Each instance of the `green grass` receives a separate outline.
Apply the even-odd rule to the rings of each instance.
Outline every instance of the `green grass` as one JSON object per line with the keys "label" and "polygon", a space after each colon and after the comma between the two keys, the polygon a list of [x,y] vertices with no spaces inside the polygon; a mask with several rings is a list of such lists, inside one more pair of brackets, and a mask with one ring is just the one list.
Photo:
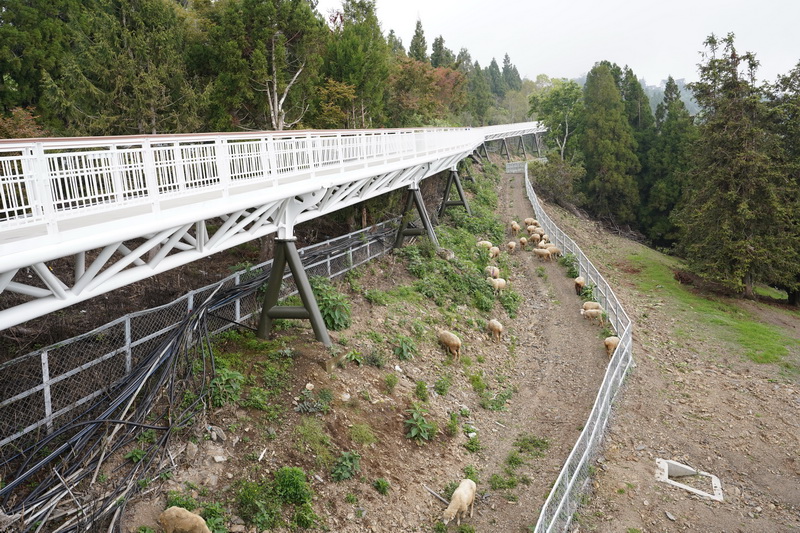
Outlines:
{"label": "green grass", "polygon": [[[706,331],[721,340],[729,342],[739,347],[743,355],[757,363],[776,363],[788,370],[795,372],[799,370],[797,362],[787,361],[791,351],[797,352],[800,341],[789,336],[779,328],[759,321],[754,315],[738,306],[734,300],[696,294],[689,288],[674,280],[672,268],[680,266],[677,260],[644,248],[642,251],[629,255],[628,260],[641,271],[631,276],[641,292],[663,300],[671,309],[680,323],[687,324],[692,323],[710,327]],[[689,335],[679,327],[675,333],[680,337]]]}

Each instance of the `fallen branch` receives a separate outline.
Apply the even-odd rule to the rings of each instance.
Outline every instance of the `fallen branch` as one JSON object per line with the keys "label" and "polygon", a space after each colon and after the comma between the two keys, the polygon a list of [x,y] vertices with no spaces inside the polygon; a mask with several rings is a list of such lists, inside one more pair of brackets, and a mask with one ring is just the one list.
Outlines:
{"label": "fallen branch", "polygon": [[424,484],[423,483],[423,487],[429,492],[437,498],[446,505],[449,505],[449,502],[440,495],[434,491]]}

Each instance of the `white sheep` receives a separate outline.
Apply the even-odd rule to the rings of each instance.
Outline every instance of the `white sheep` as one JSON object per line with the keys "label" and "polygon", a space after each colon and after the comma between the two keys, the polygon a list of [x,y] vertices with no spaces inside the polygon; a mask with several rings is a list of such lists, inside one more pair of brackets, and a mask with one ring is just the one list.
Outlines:
{"label": "white sheep", "polygon": [[541,238],[540,234],[534,233],[530,235],[529,236],[529,240],[535,244],[537,244],[540,242]]}
{"label": "white sheep", "polygon": [[548,243],[542,240],[543,241],[541,241],[537,243],[537,247],[541,249],[547,249],[548,247],[547,245]]}
{"label": "white sheep", "polygon": [[449,331],[440,329],[437,330],[439,342],[453,355],[455,362],[460,360],[461,339],[453,333]]}
{"label": "white sheep", "polygon": [[545,233],[544,229],[538,226],[536,226],[535,231],[538,235],[542,236],[546,234]]}
{"label": "white sheep", "polygon": [[491,266],[488,266],[484,269],[484,273],[489,277],[494,278],[498,278],[500,274],[500,270],[498,267],[489,265]]}
{"label": "white sheep", "polygon": [[500,254],[500,248],[495,246],[492,246],[489,250],[489,257],[490,259],[498,257]]}
{"label": "white sheep", "polygon": [[587,301],[583,303],[582,308],[584,310],[597,309],[601,309],[602,311],[602,305],[597,302],[591,301]]}
{"label": "white sheep", "polygon": [[474,502],[477,489],[476,483],[470,479],[463,479],[453,494],[450,503],[445,511],[444,510],[442,521],[446,525],[455,517],[457,521],[457,525],[460,526],[460,520],[461,516],[466,516],[467,510],[469,510],[469,516],[473,517]]}
{"label": "white sheep", "polygon": [[527,240],[525,237],[520,237],[519,241],[520,247],[523,251],[525,249],[525,245],[526,247],[528,241]]}
{"label": "white sheep", "polygon": [[551,259],[551,255],[549,250],[544,248],[538,248],[538,247],[533,249],[534,252],[536,256],[543,260],[545,260],[549,261]]}
{"label": "white sheep", "polygon": [[599,325],[604,325],[603,310],[601,309],[581,309],[581,314],[585,318],[592,322],[597,319]]}
{"label": "white sheep", "polygon": [[515,221],[511,221],[510,226],[512,234],[516,236],[519,232],[521,228],[519,224]]}
{"label": "white sheep", "polygon": [[529,236],[532,236],[533,234],[537,234],[536,229],[537,229],[536,226],[532,225],[528,225],[526,228],[526,230]]}
{"label": "white sheep", "polygon": [[166,533],[211,533],[204,519],[198,515],[180,507],[172,506],[162,512],[159,517],[158,521],[164,529]]}
{"label": "white sheep", "polygon": [[490,241],[482,240],[477,242],[477,247],[480,248],[490,249],[493,245]]}
{"label": "white sheep", "polygon": [[493,340],[501,341],[501,336],[504,330],[504,326],[496,319],[491,319],[487,324],[487,328],[492,336]]}
{"label": "white sheep", "polygon": [[619,344],[620,340],[618,336],[609,336],[604,339],[604,344],[606,349],[607,355],[609,359],[612,357],[614,352]]}
{"label": "white sheep", "polygon": [[499,293],[501,291],[506,288],[507,284],[506,280],[502,278],[496,278],[487,277],[486,279],[487,283],[492,287],[495,293]]}
{"label": "white sheep", "polygon": [[541,240],[545,242],[548,242],[549,240],[549,236],[547,234],[543,233],[541,235]]}
{"label": "white sheep", "polygon": [[585,285],[585,281],[584,277],[580,276],[579,276],[574,279],[575,289],[577,295],[580,295]]}
{"label": "white sheep", "polygon": [[561,249],[555,246],[553,246],[549,248],[552,257],[560,257],[564,254],[563,253]]}
{"label": "white sheep", "polygon": [[511,241],[506,244],[509,253],[513,253],[516,247],[516,242],[512,241]]}

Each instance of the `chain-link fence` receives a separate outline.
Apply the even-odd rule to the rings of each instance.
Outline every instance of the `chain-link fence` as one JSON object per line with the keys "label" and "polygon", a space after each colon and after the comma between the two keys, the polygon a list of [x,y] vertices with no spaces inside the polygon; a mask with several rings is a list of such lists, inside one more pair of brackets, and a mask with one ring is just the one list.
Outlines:
{"label": "chain-link fence", "polygon": [[600,303],[607,314],[609,322],[619,337],[620,342],[610,362],[586,424],[563,467],[541,511],[535,529],[537,533],[567,531],[580,501],[580,494],[587,490],[590,479],[590,464],[595,457],[603,437],[614,399],[629,368],[633,365],[632,354],[632,323],[609,285],[573,240],[562,231],[558,227],[543,210],[528,178],[526,161],[506,164],[506,173],[524,173],[527,193],[537,218],[549,237],[563,252],[576,256],[579,274],[585,278],[587,284],[594,287],[594,299]]}
{"label": "chain-link fence", "polygon": [[[82,406],[88,405],[112,384],[127,376],[143,357],[147,357],[196,305],[206,301],[212,294],[232,288],[269,272],[272,264],[271,260],[247,270],[238,272],[212,285],[195,290],[168,304],[122,317],[88,333],[0,364],[0,416],[0,462],[16,452],[27,443],[36,441],[74,418]],[[397,219],[298,250],[308,275],[334,278],[357,266],[382,255],[391,249]],[[238,323],[245,323],[260,312],[260,295],[257,289],[215,305],[208,315],[208,330],[216,334]],[[297,293],[292,274],[286,273],[280,296],[284,298]]]}

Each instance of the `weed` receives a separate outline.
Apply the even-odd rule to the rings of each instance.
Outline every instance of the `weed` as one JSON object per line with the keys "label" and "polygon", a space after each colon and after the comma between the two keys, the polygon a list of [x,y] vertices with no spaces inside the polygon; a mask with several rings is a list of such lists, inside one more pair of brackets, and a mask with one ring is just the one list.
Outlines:
{"label": "weed", "polygon": [[226,525],[227,520],[226,511],[222,504],[214,502],[214,503],[205,504],[201,513],[201,515],[206,522],[206,525],[212,533],[227,533],[227,529]]}
{"label": "weed", "polygon": [[457,527],[456,532],[457,533],[475,533],[475,529],[474,526],[465,524],[466,525],[461,525]]}
{"label": "weed", "polygon": [[426,382],[421,380],[416,382],[415,390],[414,394],[416,398],[424,402],[429,400],[429,394]]}
{"label": "weed", "polygon": [[493,490],[497,490],[512,489],[517,487],[519,480],[514,476],[503,477],[502,475],[495,473],[490,476],[489,482],[490,486]]}
{"label": "weed", "polygon": [[519,307],[522,301],[521,295],[515,291],[508,289],[500,294],[498,298],[501,304],[508,314],[510,318],[515,318]]}
{"label": "weed", "polygon": [[544,267],[539,265],[536,269],[536,275],[544,280],[547,280],[547,274]]}
{"label": "weed", "polygon": [[480,395],[488,388],[483,378],[482,370],[478,372],[470,375],[469,376],[469,380],[471,384],[474,391]]}
{"label": "weed", "polygon": [[136,531],[136,533],[157,533],[154,529],[147,526],[139,526]]}
{"label": "weed", "polygon": [[327,328],[336,331],[345,329],[351,325],[351,312],[350,305],[345,295],[339,292],[332,284],[329,279],[319,276],[315,276],[308,279],[314,293],[321,314]]}
{"label": "weed", "polygon": [[591,283],[587,283],[581,290],[580,296],[582,300],[587,301],[596,301],[595,296],[595,292],[596,286]]}
{"label": "weed", "polygon": [[567,271],[566,273],[567,277],[573,278],[578,277],[579,273],[578,268],[578,260],[576,256],[571,253],[567,253],[561,257],[558,261],[560,265],[566,267]]}
{"label": "weed", "polygon": [[302,453],[310,452],[315,458],[315,464],[319,467],[327,467],[333,463],[333,457],[330,449],[331,445],[329,436],[325,432],[320,420],[312,417],[303,417],[300,423],[295,427],[294,432],[297,438],[296,443],[298,451]]}
{"label": "weed", "polygon": [[312,492],[308,484],[304,470],[298,467],[282,467],[275,472],[274,483],[274,493],[283,503],[292,504],[300,504],[311,501],[312,496]]}
{"label": "weed", "polygon": [[389,295],[384,291],[377,289],[369,289],[364,292],[364,298],[369,302],[374,305],[386,306],[389,302]]}
{"label": "weed", "polygon": [[137,442],[142,443],[155,443],[156,439],[155,430],[151,429],[146,429],[141,432],[136,438]]}
{"label": "weed", "polygon": [[183,492],[174,490],[168,491],[166,501],[167,507],[177,506],[191,511],[199,507],[199,504],[195,498]]}
{"label": "weed", "polygon": [[134,463],[138,463],[146,456],[147,452],[146,450],[140,448],[136,448],[124,455],[124,459],[129,459]]}
{"label": "weed", "polygon": [[539,457],[543,456],[545,451],[549,448],[549,443],[546,439],[537,437],[527,433],[521,433],[514,442],[514,446],[522,453],[526,454],[533,457]]}
{"label": "weed", "polygon": [[390,488],[390,483],[384,478],[378,478],[373,482],[373,486],[378,493],[382,495],[387,495]]}
{"label": "weed", "polygon": [[345,354],[345,360],[353,362],[360,366],[364,363],[364,359],[360,351],[352,350]]}
{"label": "weed", "polygon": [[384,381],[387,393],[388,394],[393,394],[395,388],[398,383],[399,379],[397,375],[392,373],[387,373],[384,378]]}
{"label": "weed", "polygon": [[368,424],[354,424],[350,429],[350,439],[357,444],[364,445],[369,445],[377,442],[377,438],[371,428]]}
{"label": "weed", "polygon": [[[330,402],[332,399],[332,394],[326,395],[327,401],[325,401],[320,397],[315,397],[314,392],[305,388],[301,393],[301,398],[294,410],[301,413],[315,413],[320,412],[324,414],[328,413],[330,409]],[[321,396],[323,391],[321,391],[319,396]]]}
{"label": "weed", "polygon": [[436,524],[435,524],[433,529],[434,533],[447,533],[448,530],[446,525],[442,522],[438,520]]}
{"label": "weed", "polygon": [[278,498],[272,498],[269,484],[249,481],[241,481],[238,485],[236,493],[237,513],[246,523],[253,524],[258,530],[270,529],[281,523],[281,506]]}
{"label": "weed", "polygon": [[351,493],[347,493],[345,497],[345,501],[350,504],[354,505],[358,503],[358,497]]}
{"label": "weed", "polygon": [[360,470],[360,455],[356,452],[350,451],[352,452],[343,452],[334,464],[331,472],[331,476],[334,481],[342,481],[354,477]]}
{"label": "weed", "polygon": [[412,360],[414,356],[419,354],[413,339],[404,335],[396,335],[393,340],[394,345],[393,352],[401,361]]}
{"label": "weed", "polygon": [[297,506],[290,525],[292,529],[300,528],[301,529],[306,529],[314,527],[318,523],[319,517],[314,512],[310,502],[306,502],[301,505]]}
{"label": "weed", "polygon": [[479,481],[478,476],[478,472],[476,468],[472,465],[467,465],[463,468],[464,478],[470,479],[476,483]]}
{"label": "weed", "polygon": [[239,372],[222,368],[217,369],[215,377],[211,380],[210,384],[209,393],[212,407],[221,407],[230,402],[235,402],[239,400],[242,386],[245,377]]}
{"label": "weed", "polygon": [[459,418],[457,413],[451,411],[449,421],[445,427],[445,431],[450,437],[454,437],[458,433],[459,429]]}
{"label": "weed", "polygon": [[517,450],[512,450],[506,458],[505,462],[508,467],[512,469],[515,469],[524,464],[524,460]]}
{"label": "weed", "polygon": [[471,453],[476,453],[483,449],[477,436],[471,438],[469,438],[467,442],[463,444],[464,448]]}
{"label": "weed", "polygon": [[495,411],[501,411],[506,410],[506,406],[507,402],[514,393],[514,389],[511,386],[498,393],[492,394],[487,391],[483,393],[480,402],[481,407],[488,410]]}
{"label": "weed", "polygon": [[445,486],[441,492],[442,496],[447,500],[451,499],[454,492],[458,488],[459,484],[458,482],[452,481]]}
{"label": "weed", "polygon": [[425,415],[429,413],[422,405],[414,403],[412,408],[405,411],[410,414],[411,418],[405,420],[405,423],[409,428],[406,438],[412,439],[420,445],[425,441],[431,441],[435,436],[437,429],[435,424],[427,422]]}
{"label": "weed", "polygon": [[438,378],[434,385],[434,390],[438,395],[443,396],[447,394],[452,382],[451,376],[449,374],[445,374]]}
{"label": "weed", "polygon": [[373,366],[380,369],[384,367],[386,363],[386,360],[384,356],[379,350],[375,349],[376,350],[372,350],[365,356],[364,361],[367,365]]}

